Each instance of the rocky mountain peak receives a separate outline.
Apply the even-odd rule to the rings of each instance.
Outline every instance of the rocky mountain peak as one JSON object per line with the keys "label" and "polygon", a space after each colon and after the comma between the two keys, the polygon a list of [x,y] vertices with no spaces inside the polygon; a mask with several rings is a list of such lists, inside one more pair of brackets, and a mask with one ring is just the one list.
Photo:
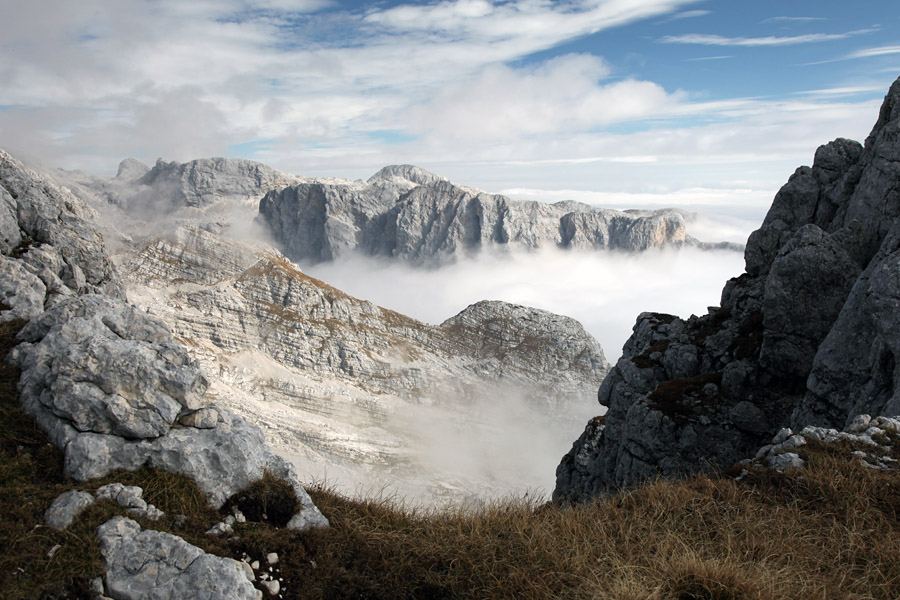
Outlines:
{"label": "rocky mountain peak", "polygon": [[150,167],[137,159],[131,158],[126,158],[119,163],[116,178],[128,181],[130,181],[141,178],[150,171]]}
{"label": "rocky mountain peak", "polygon": [[490,195],[452,182],[416,167],[401,165],[384,168],[364,186],[318,182],[303,183],[269,193],[260,201],[258,220],[267,225],[289,258],[298,261],[327,261],[350,252],[395,258],[415,265],[437,266],[485,251],[529,251],[547,248],[642,250],[669,245],[699,245],[698,241],[688,235],[683,214],[672,210],[633,213],[599,208],[575,202],[546,203],[514,200],[501,195]]}
{"label": "rocky mountain peak", "polygon": [[406,164],[401,165],[393,165],[385,166],[367,180],[368,185],[376,182],[398,180],[403,180],[418,185],[431,185],[439,181],[447,181],[447,179],[417,166]]}
{"label": "rocky mountain peak", "polygon": [[686,319],[654,313],[641,314],[621,358],[599,389],[599,401],[610,408],[602,422],[592,421],[557,469],[556,499],[583,499],[660,474],[670,476],[727,466],[750,455],[782,428],[802,429],[809,425],[842,428],[860,414],[891,416],[900,412],[900,388],[895,363],[900,354],[900,280],[895,276],[900,250],[900,80],[896,81],[885,99],[878,122],[864,145],[840,138],[817,149],[812,167],[799,167],[777,194],[762,226],[749,237],[745,253],[746,273],[726,283],[720,307],[712,307],[707,315]]}
{"label": "rocky mountain peak", "polygon": [[268,191],[295,183],[300,179],[252,160],[219,157],[215,158],[193,160],[186,163],[167,162],[159,158],[155,165],[138,180],[139,184],[152,188],[159,194],[168,194],[174,208],[188,206],[198,208],[207,207],[225,198],[251,199],[255,201]]}

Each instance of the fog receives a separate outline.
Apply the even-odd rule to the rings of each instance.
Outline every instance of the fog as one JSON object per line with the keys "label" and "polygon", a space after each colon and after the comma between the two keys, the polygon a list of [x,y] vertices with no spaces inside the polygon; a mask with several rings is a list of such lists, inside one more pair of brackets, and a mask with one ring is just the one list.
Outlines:
{"label": "fog", "polygon": [[381,259],[353,256],[326,263],[303,267],[306,272],[350,294],[432,324],[438,324],[480,299],[500,300],[539,308],[576,318],[600,343],[609,361],[614,363],[631,332],[636,316],[643,311],[665,312],[685,317],[707,313],[707,307],[718,305],[722,288],[727,280],[743,273],[743,253],[735,251],[683,248],[646,251],[638,254],[603,251],[573,252],[557,249],[500,256],[483,253],[477,259],[467,259],[439,269],[427,270]]}

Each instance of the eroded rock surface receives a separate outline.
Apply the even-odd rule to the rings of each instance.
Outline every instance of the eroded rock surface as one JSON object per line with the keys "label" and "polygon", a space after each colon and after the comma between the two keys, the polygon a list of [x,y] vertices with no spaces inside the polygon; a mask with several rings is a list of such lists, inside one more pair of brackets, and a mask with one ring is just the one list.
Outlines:
{"label": "eroded rock surface", "polygon": [[842,429],[860,414],[888,415],[900,414],[900,388],[895,364],[900,350],[900,157],[900,79],[887,94],[878,120],[864,146],[842,138],[818,148],[812,167],[800,167],[778,193],[760,229],[750,236],[745,252],[746,272],[725,284],[720,307],[712,307],[708,315],[683,320],[667,315],[644,313],[638,319],[623,356],[599,389],[599,403],[610,407],[600,432],[594,423],[558,465],[556,500],[582,500],[660,474],[670,476],[727,466],[751,454],[785,426],[800,430],[809,425]]}
{"label": "eroded rock surface", "polygon": [[[164,324],[124,301],[124,285],[108,256],[104,240],[96,226],[98,215],[67,189],[30,170],[0,150],[0,269],[6,276],[0,286],[2,318],[32,318],[18,336],[23,342],[9,356],[22,370],[18,391],[24,408],[65,454],[64,473],[78,480],[101,476],[120,468],[134,469],[147,464],[193,477],[216,507],[268,470],[292,483],[303,507],[294,522],[299,527],[328,524],[299,484],[293,466],[271,453],[260,430],[227,411],[208,406],[204,396],[208,383],[195,362]],[[140,168],[130,163],[123,171],[133,173]]]}
{"label": "eroded rock surface", "polygon": [[0,254],[0,321],[15,318],[31,318],[60,299],[84,293],[99,293],[124,299],[124,288],[117,272],[106,255],[103,239],[95,223],[99,217],[92,209],[66,189],[58,186],[49,178],[28,169],[4,151],[0,150]]}
{"label": "eroded rock surface", "polygon": [[260,430],[225,410],[213,410],[214,418],[199,419],[199,427],[185,426],[185,418],[200,410],[213,411],[201,401],[208,384],[197,365],[162,322],[121,301],[104,296],[88,295],[62,301],[25,326],[18,336],[24,341],[11,352],[11,359],[22,371],[19,387],[20,401],[58,448],[64,449],[64,472],[77,481],[101,477],[117,469],[133,470],[146,465],[184,474],[195,480],[216,508],[267,470],[292,482],[304,508],[312,514],[304,522],[323,526],[326,522],[301,487],[290,464],[270,452]]}
{"label": "eroded rock surface", "polygon": [[117,515],[98,528],[101,550],[106,568],[105,583],[106,594],[116,600],[144,600],[176,598],[202,598],[206,600],[260,600],[263,593],[252,585],[238,561],[208,554],[178,537],[167,533],[141,529],[139,523]]}
{"label": "eroded rock surface", "polygon": [[636,251],[667,245],[699,244],[686,233],[684,216],[680,211],[625,212],[598,208],[571,201],[552,204],[515,200],[456,185],[441,177],[415,167],[404,165],[384,168],[366,182],[306,182],[270,192],[259,203],[259,218],[267,224],[289,258],[296,261],[327,261],[352,251],[368,255],[391,257],[421,265],[438,265],[485,250],[534,249],[550,247]]}

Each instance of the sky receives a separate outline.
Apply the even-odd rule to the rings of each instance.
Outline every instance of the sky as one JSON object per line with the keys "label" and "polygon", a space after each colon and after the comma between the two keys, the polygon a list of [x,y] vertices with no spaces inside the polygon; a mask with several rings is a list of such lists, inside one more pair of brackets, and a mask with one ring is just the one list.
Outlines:
{"label": "sky", "polygon": [[0,3],[0,145],[26,161],[113,176],[119,160],[131,156],[147,162],[223,156],[254,159],[298,175],[366,178],[386,164],[414,163],[464,184],[517,198],[551,200],[571,198],[611,207],[674,205],[759,221],[777,189],[797,166],[810,163],[816,147],[838,136],[863,140],[874,122],[881,99],[900,71],[900,14],[895,0],[837,1],[634,0],[367,2],[331,0],[37,0]]}

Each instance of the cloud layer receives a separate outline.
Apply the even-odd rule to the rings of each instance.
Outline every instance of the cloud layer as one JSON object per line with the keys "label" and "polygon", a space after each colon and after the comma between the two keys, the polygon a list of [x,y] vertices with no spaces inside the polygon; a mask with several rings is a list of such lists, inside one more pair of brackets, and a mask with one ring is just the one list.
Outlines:
{"label": "cloud layer", "polygon": [[[391,262],[356,256],[304,268],[306,272],[353,295],[433,324],[439,324],[472,303],[485,299],[500,300],[544,309],[576,318],[600,343],[611,363],[617,359],[639,313],[643,311],[665,312],[687,317],[693,314],[705,314],[708,307],[718,305],[724,281],[743,272],[743,254],[735,251],[704,251],[687,248],[679,250],[650,251],[638,254],[607,252],[589,252],[577,253],[553,250],[507,256],[482,255],[479,259],[461,261],[438,270],[423,270]],[[720,231],[721,227],[708,224],[706,231]]]}

